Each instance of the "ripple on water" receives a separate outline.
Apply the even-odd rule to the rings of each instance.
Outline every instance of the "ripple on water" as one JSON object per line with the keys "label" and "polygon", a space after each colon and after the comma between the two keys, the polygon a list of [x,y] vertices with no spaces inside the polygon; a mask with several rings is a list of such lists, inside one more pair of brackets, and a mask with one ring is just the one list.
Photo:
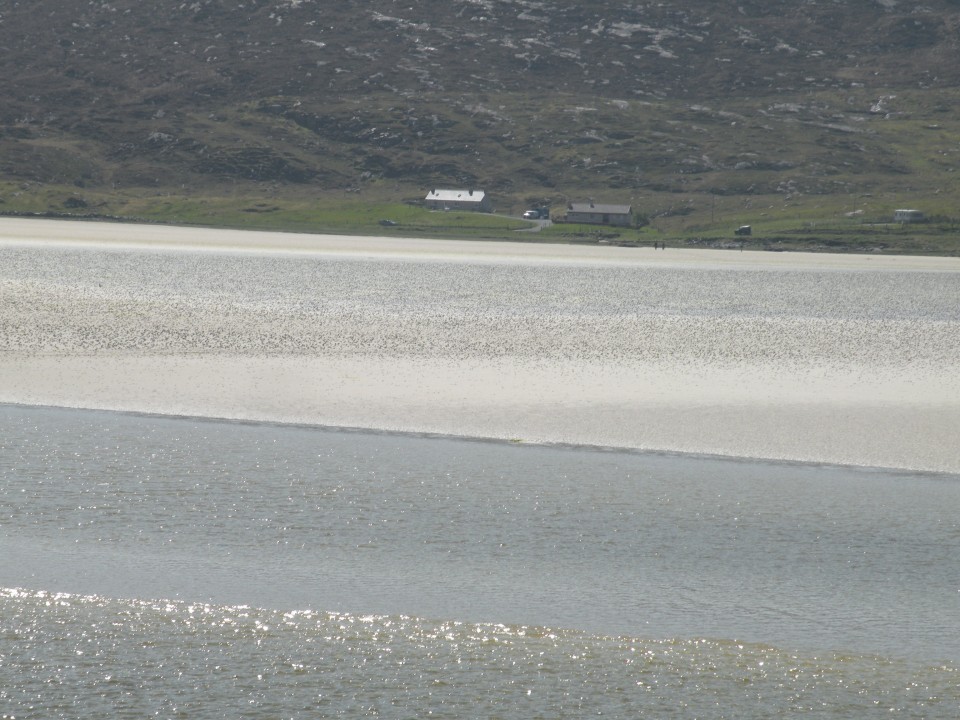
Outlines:
{"label": "ripple on water", "polygon": [[191,718],[351,716],[530,717],[582,717],[587,714],[652,717],[766,717],[794,712],[817,718],[843,718],[870,712],[887,712],[904,717],[953,718],[960,701],[957,667],[920,666],[873,656],[797,655],[766,646],[721,640],[606,637],[549,628],[435,621],[405,616],[366,616],[306,610],[281,612],[238,606],[114,599],[9,589],[0,590],[0,611],[7,639],[0,673],[8,716],[65,717],[102,714],[120,718],[175,714]]}

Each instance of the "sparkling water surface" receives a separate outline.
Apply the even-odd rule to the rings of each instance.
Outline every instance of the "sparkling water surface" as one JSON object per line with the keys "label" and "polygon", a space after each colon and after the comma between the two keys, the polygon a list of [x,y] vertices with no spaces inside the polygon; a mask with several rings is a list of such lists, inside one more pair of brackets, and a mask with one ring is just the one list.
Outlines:
{"label": "sparkling water surface", "polygon": [[0,418],[0,702],[14,717],[239,717],[396,716],[582,717],[587,714],[659,717],[767,717],[784,714],[837,718],[881,710],[900,717],[955,717],[960,706],[960,641],[954,627],[960,602],[960,480],[957,476],[660,455],[97,412],[2,406]]}

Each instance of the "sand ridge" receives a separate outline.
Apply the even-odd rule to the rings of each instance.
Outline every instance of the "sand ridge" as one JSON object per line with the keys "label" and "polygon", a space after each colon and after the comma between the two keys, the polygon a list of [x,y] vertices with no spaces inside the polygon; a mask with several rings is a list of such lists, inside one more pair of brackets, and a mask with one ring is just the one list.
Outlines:
{"label": "sand ridge", "polygon": [[527,442],[555,442],[960,473],[960,304],[957,259],[803,255],[489,243],[295,235],[59,221],[4,220],[0,230],[0,402],[96,408],[486,437]]}

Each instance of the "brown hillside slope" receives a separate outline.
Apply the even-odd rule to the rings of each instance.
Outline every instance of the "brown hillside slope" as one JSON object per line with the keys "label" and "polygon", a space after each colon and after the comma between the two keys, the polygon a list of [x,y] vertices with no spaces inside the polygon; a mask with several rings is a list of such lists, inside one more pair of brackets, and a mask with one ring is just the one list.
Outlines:
{"label": "brown hillside slope", "polygon": [[572,197],[595,191],[729,195],[870,193],[893,187],[955,198],[954,165],[960,145],[956,89],[960,84],[960,1],[936,0],[921,5],[894,0],[722,1],[646,2],[531,0],[342,0],[269,0],[172,2],[39,0],[0,5],[0,180],[104,189],[204,189],[239,183],[272,183],[275,188],[356,188],[381,182],[405,192],[441,184],[481,184],[496,193]]}

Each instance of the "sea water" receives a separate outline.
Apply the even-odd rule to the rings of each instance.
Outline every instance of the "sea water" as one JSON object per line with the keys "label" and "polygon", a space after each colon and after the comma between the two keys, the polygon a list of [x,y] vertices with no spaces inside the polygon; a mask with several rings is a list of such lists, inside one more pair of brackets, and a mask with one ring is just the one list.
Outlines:
{"label": "sea water", "polygon": [[479,441],[465,439],[0,405],[0,717],[232,718],[331,717],[637,717],[762,718],[774,716],[956,718],[960,712],[960,559],[960,476]]}

